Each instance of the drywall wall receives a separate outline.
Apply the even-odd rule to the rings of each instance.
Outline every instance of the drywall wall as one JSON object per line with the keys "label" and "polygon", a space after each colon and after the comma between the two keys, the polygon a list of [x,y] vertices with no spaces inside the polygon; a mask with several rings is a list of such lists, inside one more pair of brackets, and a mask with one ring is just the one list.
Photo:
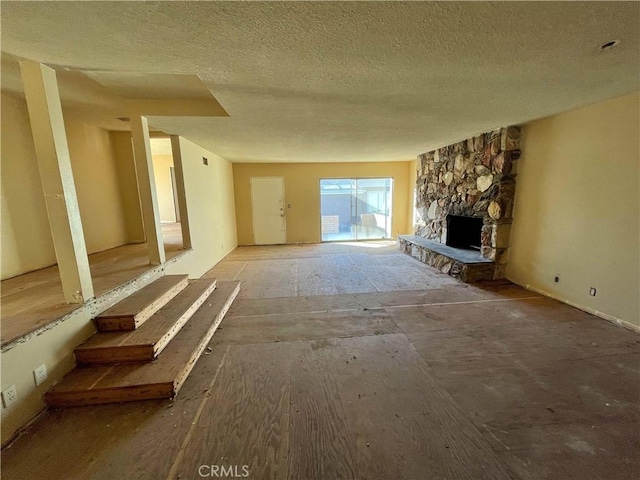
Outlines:
{"label": "drywall wall", "polygon": [[[179,155],[182,163],[192,250],[167,266],[167,274],[186,273],[192,278],[198,278],[221,260],[237,246],[236,225],[236,212],[234,202],[234,187],[232,163],[183,138],[179,137],[180,151],[174,154],[176,163]],[[203,157],[208,159],[208,165],[204,165]]]}
{"label": "drywall wall", "polygon": [[[42,395],[58,380],[75,366],[73,349],[96,331],[91,319],[90,308],[82,307],[69,315],[66,320],[55,327],[38,335],[31,336],[29,341],[17,344],[14,348],[1,353],[2,390],[15,385],[17,395],[15,402],[2,410],[2,424],[1,435],[3,444],[10,440],[21,427],[45,408]],[[42,364],[46,365],[48,378],[42,385],[36,387],[32,371]]]}
{"label": "drywall wall", "polygon": [[[16,385],[18,400],[7,408],[2,408],[2,444],[10,440],[21,427],[45,408],[41,395],[74,366],[73,349],[95,331],[91,318],[131,293],[134,283],[140,288],[164,274],[186,273],[192,278],[198,278],[237,246],[236,237],[233,185],[233,175],[231,163],[180,137],[180,152],[182,160],[188,210],[192,225],[191,230],[192,250],[170,260],[166,264],[152,268],[129,284],[98,299],[93,299],[81,306],[62,321],[23,342],[19,342],[3,347],[0,364],[2,368],[2,390],[11,385]],[[42,364],[46,364],[49,375],[45,383],[38,387],[34,384],[32,371]],[[208,158],[209,166],[202,165],[202,157]],[[122,135],[123,142],[126,146],[126,135]]]}
{"label": "drywall wall", "polygon": [[1,278],[7,278],[54,264],[56,260],[52,238],[49,228],[46,210],[26,105],[23,100],[2,94],[1,99],[1,190]]}
{"label": "drywall wall", "polygon": [[321,178],[349,178],[390,177],[394,178],[392,216],[392,236],[408,233],[412,227],[407,225],[408,213],[410,205],[409,198],[414,186],[409,184],[409,163],[414,167],[415,162],[336,163],[259,164],[249,163],[233,163],[233,170],[237,221],[238,241],[240,245],[253,245],[253,234],[250,181],[251,177],[284,176],[285,190],[285,203],[292,206],[286,209],[286,243],[306,243],[319,242],[321,238],[320,202],[319,183]]}
{"label": "drywall wall", "polygon": [[157,195],[159,212],[161,222],[175,222],[176,219],[173,192],[173,188],[170,169],[173,167],[173,159],[172,155],[152,155],[156,191]]}
{"label": "drywall wall", "polygon": [[65,125],[71,160],[86,246],[89,253],[102,251],[127,243],[127,234],[123,203],[121,199],[117,166],[108,131],[98,127],[80,122],[68,114],[65,117]]}
{"label": "drywall wall", "polygon": [[[1,277],[7,278],[55,264],[56,259],[49,227],[26,105],[22,99],[2,94],[2,154],[2,247]],[[82,123],[65,112],[65,125],[86,244],[89,254],[127,243],[128,238],[124,207],[121,198],[118,167],[108,132],[100,128]]]}
{"label": "drywall wall", "polygon": [[[1,436],[3,445],[8,441],[28,422],[45,409],[43,394],[75,366],[73,350],[96,331],[92,318],[128,296],[133,292],[142,288],[162,276],[166,266],[156,266],[118,288],[113,290],[98,298],[91,299],[67,315],[18,341],[3,345],[0,361],[1,371],[1,391],[12,385],[16,387],[16,402],[2,408],[2,423]],[[44,364],[47,369],[48,377],[41,385],[35,386],[33,370]]]}
{"label": "drywall wall", "polygon": [[407,162],[408,174],[408,183],[409,187],[407,190],[407,198],[406,227],[408,231],[413,232],[414,230],[416,219],[417,184],[417,170],[419,163],[417,159],[412,161]]}
{"label": "drywall wall", "polygon": [[132,140],[131,132],[121,132],[111,131],[110,137],[118,172],[121,199],[123,206],[125,220],[128,238],[128,243],[143,243],[146,241],[142,217],[142,212],[137,183],[137,175],[133,153]]}
{"label": "drywall wall", "polygon": [[[518,185],[511,242],[511,252],[507,274],[510,280],[607,318],[640,328],[639,280],[640,264],[640,193],[639,189],[640,141],[640,94],[636,93],[527,124],[523,130],[522,156],[518,165]],[[596,296],[589,296],[589,290],[596,287]],[[554,276],[559,276],[559,283],[554,282]]]}

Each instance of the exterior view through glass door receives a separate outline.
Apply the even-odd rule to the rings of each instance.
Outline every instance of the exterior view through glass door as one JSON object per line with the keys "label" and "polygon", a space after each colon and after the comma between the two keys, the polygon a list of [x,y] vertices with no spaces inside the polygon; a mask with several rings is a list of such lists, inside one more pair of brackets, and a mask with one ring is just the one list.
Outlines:
{"label": "exterior view through glass door", "polygon": [[320,179],[321,224],[322,241],[342,241],[391,238],[391,228],[392,194],[393,178],[364,178],[362,179]]}

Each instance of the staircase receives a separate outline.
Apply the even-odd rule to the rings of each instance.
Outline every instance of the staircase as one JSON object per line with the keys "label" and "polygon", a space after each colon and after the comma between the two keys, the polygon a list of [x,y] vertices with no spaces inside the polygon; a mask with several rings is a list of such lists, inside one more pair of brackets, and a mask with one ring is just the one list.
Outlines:
{"label": "staircase", "polygon": [[187,276],[171,275],[162,277],[104,312],[95,319],[98,332],[74,351],[78,366],[45,394],[45,402],[51,407],[66,407],[154,399],[169,399],[176,395],[240,290],[240,282],[218,282],[214,279],[188,280]]}

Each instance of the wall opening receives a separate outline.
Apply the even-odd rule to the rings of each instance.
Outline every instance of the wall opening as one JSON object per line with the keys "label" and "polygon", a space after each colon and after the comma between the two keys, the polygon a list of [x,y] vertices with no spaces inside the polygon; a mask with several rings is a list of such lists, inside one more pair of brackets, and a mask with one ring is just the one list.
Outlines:
{"label": "wall opening", "polygon": [[481,234],[483,223],[483,218],[475,217],[452,215],[447,215],[446,220],[447,227],[446,240],[446,245],[457,248],[481,251]]}
{"label": "wall opening", "polygon": [[183,181],[180,168],[176,165],[180,157],[174,154],[171,137],[154,137],[150,139],[154,176],[154,180],[156,192],[164,246],[166,255],[176,251],[190,248],[190,242],[186,241],[184,216],[186,211],[186,205],[181,206],[181,197],[180,192],[184,190]]}

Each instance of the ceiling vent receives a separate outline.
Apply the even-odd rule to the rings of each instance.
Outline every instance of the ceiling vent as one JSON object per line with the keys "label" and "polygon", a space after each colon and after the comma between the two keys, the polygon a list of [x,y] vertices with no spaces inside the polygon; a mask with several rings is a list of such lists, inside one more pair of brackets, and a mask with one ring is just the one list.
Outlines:
{"label": "ceiling vent", "polygon": [[611,49],[614,48],[619,45],[620,42],[617,40],[612,40],[601,45],[600,48],[601,51],[606,51]]}

